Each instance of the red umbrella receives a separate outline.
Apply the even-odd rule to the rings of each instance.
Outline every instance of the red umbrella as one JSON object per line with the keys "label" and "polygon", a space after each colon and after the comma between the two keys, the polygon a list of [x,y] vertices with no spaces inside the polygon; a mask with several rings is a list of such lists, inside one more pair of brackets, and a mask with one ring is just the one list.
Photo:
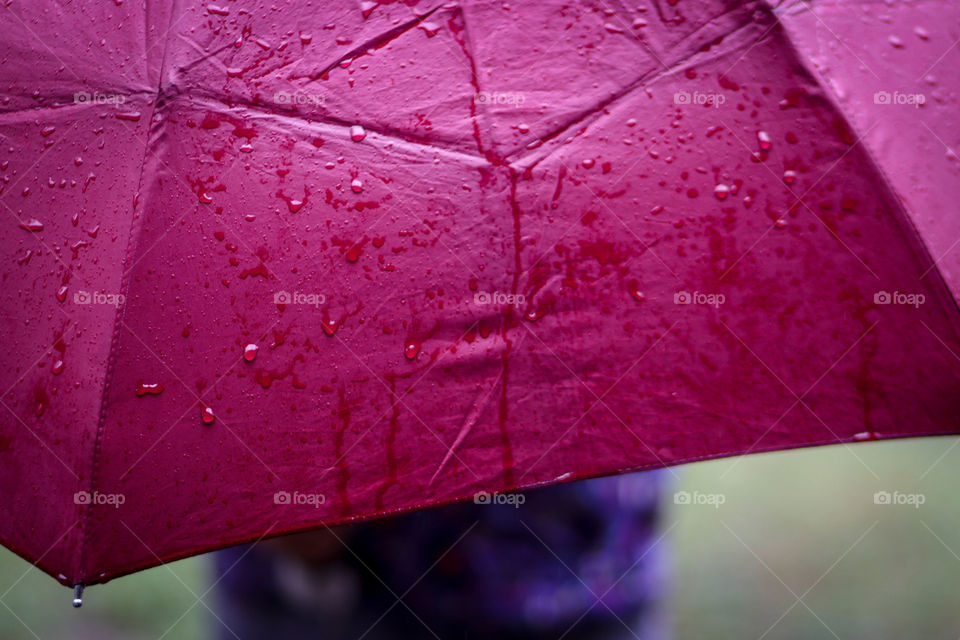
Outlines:
{"label": "red umbrella", "polygon": [[66,584],[89,584],[226,545],[503,491],[755,451],[958,432],[960,366],[958,165],[955,157],[960,7],[946,2],[886,5],[739,2],[523,3],[300,2],[116,3],[8,2],[1,12],[0,200],[6,213],[0,263],[4,358],[0,431],[0,541]]}

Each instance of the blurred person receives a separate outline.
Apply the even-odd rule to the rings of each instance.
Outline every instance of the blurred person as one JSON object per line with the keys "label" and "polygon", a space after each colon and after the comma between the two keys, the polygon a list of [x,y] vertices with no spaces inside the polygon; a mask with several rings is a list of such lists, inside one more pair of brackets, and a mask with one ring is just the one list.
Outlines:
{"label": "blurred person", "polygon": [[224,640],[288,640],[304,638],[358,640],[426,638],[456,639],[491,638],[658,640],[668,637],[663,604],[666,587],[666,551],[659,539],[660,498],[665,480],[663,472],[653,471],[534,489],[495,504],[462,503],[231,548],[215,554],[220,634]]}

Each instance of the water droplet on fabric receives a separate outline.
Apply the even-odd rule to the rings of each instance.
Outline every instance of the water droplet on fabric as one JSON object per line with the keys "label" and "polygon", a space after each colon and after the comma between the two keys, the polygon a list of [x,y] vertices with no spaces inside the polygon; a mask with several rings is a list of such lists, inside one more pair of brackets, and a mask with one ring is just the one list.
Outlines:
{"label": "water droplet on fabric", "polygon": [[208,406],[203,406],[201,413],[201,419],[204,424],[209,424],[213,423],[215,419],[215,415],[213,409]]}
{"label": "water droplet on fabric", "polygon": [[158,395],[164,391],[164,386],[160,383],[150,383],[138,382],[136,392],[136,396],[141,397],[148,395]]}
{"label": "water droplet on fabric", "polygon": [[416,358],[420,351],[421,346],[419,342],[411,341],[406,343],[405,347],[404,352],[405,357],[409,360],[413,360]]}
{"label": "water droplet on fabric", "polygon": [[765,131],[759,131],[757,134],[760,149],[765,151],[770,149],[772,146],[772,139],[770,135]]}

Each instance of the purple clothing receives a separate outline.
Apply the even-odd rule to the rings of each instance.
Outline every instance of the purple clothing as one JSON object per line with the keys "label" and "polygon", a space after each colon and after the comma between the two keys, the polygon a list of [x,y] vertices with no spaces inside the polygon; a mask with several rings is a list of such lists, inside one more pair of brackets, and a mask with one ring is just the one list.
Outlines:
{"label": "purple clothing", "polygon": [[[532,638],[537,631],[555,638],[577,623],[566,637],[663,637],[657,606],[664,589],[663,551],[658,544],[658,499],[665,479],[661,471],[592,480],[528,491],[512,500],[523,504],[458,504],[332,530],[350,547],[336,561],[306,567],[258,547],[229,549],[217,554],[225,623],[233,628],[232,620],[250,634],[233,629],[243,640],[259,637],[250,627],[265,624],[264,636],[276,640],[289,637],[355,638],[373,626],[366,638],[427,637],[484,638],[493,633]],[[280,631],[276,618],[292,625],[288,631]],[[390,609],[387,617],[377,622],[380,615]]]}

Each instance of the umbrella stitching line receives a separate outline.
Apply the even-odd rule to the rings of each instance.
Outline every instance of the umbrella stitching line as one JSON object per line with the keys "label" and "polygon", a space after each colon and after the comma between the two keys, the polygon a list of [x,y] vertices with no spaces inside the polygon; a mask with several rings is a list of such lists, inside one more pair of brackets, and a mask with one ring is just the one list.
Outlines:
{"label": "umbrella stitching line", "polygon": [[[641,88],[648,88],[647,86],[672,72],[697,57],[700,52],[695,52],[692,54],[682,58],[674,63],[672,67],[667,68],[666,71],[645,74],[639,78],[621,95],[614,98],[611,102],[615,101],[632,93],[632,92]],[[636,235],[633,231],[602,199],[591,187],[584,182],[584,186],[594,195],[594,199],[589,206],[593,206],[598,201],[641,243],[647,249],[668,269],[675,278],[679,278],[661,258],[654,252],[650,248],[657,242],[655,241],[649,245]],[[543,138],[549,139],[557,137],[562,133],[583,120],[588,119],[591,114],[596,115],[595,122],[604,117],[595,110],[580,120],[571,123],[555,132],[549,134]],[[550,252],[550,250],[564,238],[568,232],[576,226],[576,221],[560,237],[554,245],[549,248],[531,267],[537,265],[542,258]],[[611,188],[619,183],[630,171],[635,166],[639,163],[642,157],[639,157],[617,180],[612,183]],[[533,164],[538,164],[560,150],[560,146],[557,146]],[[727,36],[738,31],[748,29],[751,25],[747,24],[733,29]],[[562,159],[558,157],[558,161],[566,169],[570,171],[569,167]],[[767,34],[763,33],[754,44],[754,46]],[[525,158],[521,156],[514,161],[519,163]],[[732,55],[733,51],[723,52],[723,55]],[[586,123],[587,127],[593,123]]]}
{"label": "umbrella stitching line", "polygon": [[[385,211],[374,222],[366,226],[363,231],[364,236],[368,232],[385,217],[387,216],[389,212]],[[464,263],[455,252],[446,245],[438,235],[438,241],[440,241],[448,251],[452,254],[476,277],[476,275],[469,266]],[[404,193],[404,197],[410,194],[416,185],[426,177],[422,172],[420,176]],[[400,202],[401,198],[397,195],[395,191],[384,183],[384,187]],[[409,212],[402,203],[399,206],[403,212],[407,213],[410,218],[417,222],[413,214]],[[259,105],[251,104],[248,105],[251,111],[259,111],[261,110]],[[427,117],[436,111],[441,106],[438,103],[427,115]],[[466,136],[462,133],[452,144],[456,144]],[[307,258],[311,260],[314,256],[319,255],[318,251]],[[378,132],[378,135],[382,135],[386,138],[391,138],[394,136],[388,136]],[[455,57],[459,56],[459,53],[449,47],[447,47],[457,55]],[[461,16],[464,18],[464,25],[466,25],[465,16]],[[356,161],[356,157],[352,156],[352,160]],[[432,11],[434,11],[440,7],[438,6]],[[347,123],[344,120],[342,124]],[[477,159],[481,159],[478,156]]]}
{"label": "umbrella stitching line", "polygon": [[[629,13],[629,8],[624,5],[620,0],[614,0],[618,7],[619,11],[611,8],[607,2],[599,0],[599,4],[607,11],[614,14],[606,17],[611,18],[618,23],[622,31],[621,35],[625,36],[635,29],[632,25],[627,25],[621,14]],[[666,71],[669,67],[657,54],[651,45],[647,43],[646,38],[649,34],[644,35],[640,34],[626,37],[629,42],[636,42],[644,52],[654,58]],[[691,35],[684,38],[686,40],[694,35],[699,31],[712,23],[718,18],[722,17],[731,13],[737,9],[733,9],[711,18],[699,26]],[[545,58],[546,52],[543,55]]]}
{"label": "umbrella stitching line", "polygon": [[[817,13],[815,9],[812,8],[806,12],[813,16],[843,47],[847,49],[854,58],[876,78],[879,80],[881,79],[872,68],[868,65],[847,45],[845,40],[840,38],[830,27]],[[789,36],[787,25],[780,20],[779,16],[779,12],[775,12],[778,18],[778,22],[782,24],[785,36]],[[788,37],[786,38],[795,49],[797,48],[793,41]],[[818,35],[818,46],[820,43],[819,33]]]}
{"label": "umbrella stitching line", "polygon": [[[452,52],[455,59],[459,59],[461,53],[466,54],[471,61],[467,70],[476,86],[479,88],[479,78],[473,67],[472,58],[473,54],[466,51],[466,43],[468,39],[468,33],[465,13],[462,8],[459,8],[461,18],[463,22],[465,35],[464,40],[464,51],[460,52],[447,45],[446,40],[443,41],[448,50]],[[399,204],[397,206],[410,218],[415,222],[419,222],[411,212],[406,207],[401,198],[394,190],[384,183],[384,187],[392,194]],[[467,264],[442,240],[442,236],[438,235],[437,239],[444,247],[449,252],[466,267],[474,277],[479,278]],[[389,214],[386,210],[374,222],[366,226],[363,231],[364,236],[385,217]],[[403,196],[405,197],[413,192],[414,187],[420,183],[426,176],[422,171],[420,177],[404,192]],[[467,134],[462,134],[451,144],[455,145],[465,138]],[[473,119],[479,130],[479,120],[480,114],[474,114]],[[426,118],[433,114],[440,106],[440,102],[427,114]],[[478,150],[482,155],[484,151],[480,146],[478,140]],[[481,106],[486,112],[486,104]],[[440,7],[439,6],[430,11],[431,13]],[[353,160],[356,161],[356,157],[352,156]],[[431,170],[436,172],[436,167]],[[413,8],[409,9],[413,14]]]}
{"label": "umbrella stitching line", "polygon": [[[111,377],[116,343],[119,334],[118,324],[121,320],[121,313],[118,307],[115,313],[113,336],[111,340],[107,367],[101,399],[101,410],[94,445],[91,467],[91,491],[95,483],[98,466],[97,458],[100,446],[102,430],[105,417],[105,399],[106,389]],[[85,518],[81,518],[82,526],[81,543],[79,557],[79,566],[78,570],[82,572],[85,555],[89,521],[91,510],[88,505]],[[7,7],[11,13],[34,37],[40,43],[78,80],[83,80],[54,52],[14,13]],[[129,261],[134,244],[134,238],[136,234],[135,228],[139,228],[135,215],[131,225],[126,257]],[[146,155],[149,150],[149,132],[144,140],[144,156],[141,162],[139,185],[143,185],[143,173],[146,161]],[[166,47],[165,45],[160,71],[160,82],[163,78],[163,66],[166,56]],[[158,109],[156,100],[153,105],[153,114]],[[39,163],[39,159],[30,167],[29,172]],[[124,288],[122,284],[125,274],[121,274],[121,290]],[[158,87],[157,93],[158,97],[163,87]],[[171,26],[164,35],[173,27]]]}
{"label": "umbrella stitching line", "polygon": [[[588,112],[537,139],[542,143],[553,141],[572,128],[582,123],[587,127],[607,117],[603,110],[641,90],[647,90],[653,84],[673,73],[702,56],[701,51],[695,51],[678,59],[665,69],[653,69],[642,74],[608,99],[597,104]],[[520,149],[515,152],[516,157],[509,163],[522,165],[525,161],[536,156],[538,146],[533,149]],[[554,144],[546,153],[532,163],[531,168],[544,161],[562,148],[563,144]],[[722,35],[726,38],[738,32],[748,30],[753,24],[739,25]],[[712,54],[711,60],[734,55],[736,48]],[[547,116],[535,122],[540,122],[550,118]],[[677,46],[671,52],[676,51]]]}
{"label": "umbrella stitching line", "polygon": [[[98,423],[92,453],[90,479],[90,491],[93,492],[96,482],[99,469],[99,455],[107,416],[106,403],[107,390],[111,382],[115,367],[116,355],[119,345],[120,329],[127,306],[123,305],[123,311],[119,306],[115,310],[114,322],[101,394]],[[92,505],[87,505],[86,513],[83,521],[77,570],[78,576],[83,576],[92,511]],[[131,217],[130,229],[124,261],[129,261],[133,256],[145,218],[136,216],[136,206]],[[138,183],[138,193],[144,182],[144,173],[150,145],[150,132],[153,115],[157,112],[159,99],[153,103],[150,118],[147,122],[147,134],[144,143],[144,152],[141,162]],[[160,64],[158,82],[162,83],[167,53],[167,44],[165,44]],[[129,294],[130,281],[126,274],[121,273],[120,289]],[[157,96],[162,90],[162,86],[157,87]]]}
{"label": "umbrella stitching line", "polygon": [[331,527],[324,525],[325,527],[358,562],[393,596],[396,600],[365,633],[356,640],[361,640],[400,602],[434,637],[439,638],[432,630],[403,599],[414,588],[424,579],[429,572],[479,524],[479,519],[465,530],[455,542],[449,546],[419,578],[401,595],[397,596],[393,589],[375,572],[369,566]]}
{"label": "umbrella stitching line", "polygon": [[310,75],[308,84],[314,82],[322,76],[339,66],[345,60],[352,60],[363,55],[368,51],[376,48],[381,44],[395,39],[418,27],[421,23],[440,9],[444,5],[437,5],[418,16],[410,9],[413,18],[384,32],[379,33],[361,43],[320,70]]}
{"label": "umbrella stitching line", "polygon": [[138,339],[139,339],[139,338],[138,337]]}
{"label": "umbrella stitching line", "polygon": [[[559,361],[569,372],[597,401],[582,415],[586,416],[597,404],[601,405],[632,435],[652,453],[659,463],[676,478],[676,474],[658,454],[615,412],[602,399],[639,363],[639,359],[611,385],[602,397],[597,395],[595,391],[569,367],[565,361],[530,328],[524,324],[527,329],[555,359]],[[673,328],[672,326],[666,331],[668,332]],[[680,321],[674,322],[674,326]]]}
{"label": "umbrella stitching line", "polygon": [[[922,258],[933,261],[933,254],[913,220],[908,214],[906,205],[895,190],[887,172],[877,160],[869,144],[866,140],[863,146],[869,163],[879,176],[886,189],[886,194],[892,205],[893,218],[900,228],[900,233],[913,241],[908,243],[914,256],[918,261]],[[838,99],[818,67],[808,67],[802,56],[796,55],[798,62],[805,68],[815,80],[827,99],[849,129],[859,132],[852,119],[841,109]],[[960,304],[952,294],[941,272],[939,280],[941,288],[940,295],[944,295],[956,305]],[[873,125],[866,133],[858,137],[855,146],[873,129]],[[952,322],[955,333],[960,337],[960,327]],[[789,32],[785,27],[784,31],[789,37]],[[920,122],[926,126],[925,122],[920,118]],[[788,41],[793,44],[788,36]],[[926,271],[921,277],[926,276]]]}
{"label": "umbrella stitching line", "polygon": [[[182,178],[179,174],[179,173],[173,170],[171,166],[170,168],[169,165],[160,158],[156,156],[157,155],[152,153],[150,154],[163,164],[169,169],[170,169],[172,176],[173,174],[176,178],[180,179],[181,182],[185,184],[182,179]],[[158,241],[159,242],[161,238],[166,236],[165,235],[174,227],[175,227],[178,221],[183,219],[186,215],[187,212],[186,212],[182,215],[181,215],[179,219],[173,223],[161,237]],[[447,244],[441,242],[441,244],[444,244],[445,248],[447,248],[453,255],[459,259],[459,255],[458,257],[450,248],[445,245]],[[183,416],[181,416],[174,424],[173,426],[176,426],[177,422],[178,424],[181,419],[182,421]],[[239,242],[240,240],[241,244],[246,244],[244,243],[243,242],[243,238],[241,237],[239,237]],[[268,471],[271,471],[276,477],[276,474],[268,467],[267,466]],[[131,271],[135,264],[133,266],[132,264],[129,270],[128,268],[128,272]],[[423,176],[421,176],[421,177],[415,184],[414,182],[414,186],[418,183]],[[390,192],[391,190],[391,193],[395,193],[388,187],[387,188]],[[232,166],[231,164],[231,168],[235,166],[236,165],[236,161]],[[241,438],[241,443],[245,445],[246,447],[246,443],[243,442]],[[412,192],[412,186],[409,190],[408,188],[408,194],[411,190]],[[132,468],[132,466],[130,470],[129,468],[128,470],[124,475],[129,472]],[[144,256],[142,255],[140,259],[140,260],[136,261],[139,262]],[[264,465],[265,466],[266,466],[265,463],[264,464],[262,460],[260,460],[262,465],[263,463]],[[410,215],[412,218],[412,214],[409,213],[409,212],[407,212],[409,216]],[[421,424],[423,421],[419,419],[419,416],[415,416],[421,421]],[[239,437],[235,434],[233,435],[239,439]],[[247,247],[251,252],[252,254],[252,250],[248,247]],[[381,416],[381,417],[378,421],[378,423],[380,419],[381,421],[383,416]],[[172,428],[166,432],[169,433],[170,430],[174,427],[170,427]],[[398,199],[399,201],[399,197],[398,196],[394,196]],[[156,246],[157,242],[156,244],[155,242],[153,246]],[[160,438],[161,440],[166,434]],[[139,459],[135,464],[139,463]],[[381,217],[380,220],[381,219],[385,216],[381,216]],[[137,337],[139,341],[139,337],[138,336],[134,336]],[[254,456],[257,457],[255,453],[254,452]],[[141,456],[141,461],[143,457],[144,456]],[[469,267],[467,267],[468,269],[469,271]],[[181,384],[183,384],[182,382],[181,380]],[[409,411],[409,407],[407,407],[408,409]],[[187,413],[183,414],[183,415],[187,415],[185,414]],[[229,427],[228,430],[229,431],[230,431]],[[248,449],[249,451],[249,447],[247,447]],[[437,435],[435,434],[434,434],[435,436]],[[160,440],[156,441],[159,442],[159,441]],[[253,453],[252,450],[251,453]],[[461,138],[463,137],[462,135]],[[229,168],[228,171],[229,173]],[[461,262],[462,264],[462,259]],[[129,326],[128,329],[129,331]],[[462,464],[462,459],[461,462]],[[385,213],[384,215],[386,215]],[[379,221],[379,219],[377,220]],[[466,266],[465,264],[464,266]],[[406,406],[405,404],[404,406]],[[464,466],[466,466],[465,464]],[[475,473],[474,475],[476,475]],[[438,238],[439,240],[439,237]],[[131,332],[132,334],[132,331]],[[142,340],[141,341],[142,343]],[[341,341],[342,343],[342,340]],[[188,411],[189,413],[189,410]],[[369,429],[368,430],[369,432]],[[232,431],[231,432],[232,434]],[[152,447],[151,448],[152,450]],[[259,460],[259,457],[258,458]],[[458,459],[459,461],[459,458]]]}
{"label": "umbrella stitching line", "polygon": [[761,640],[799,603],[803,605],[834,637],[840,640],[836,633],[811,609],[803,599],[811,591],[867,536],[880,521],[876,521],[871,525],[848,547],[808,589],[798,596],[794,590],[747,544],[724,521],[720,520],[723,525],[759,563],[787,589],[796,600],[788,608],[757,640]]}
{"label": "umbrella stitching line", "polygon": [[819,383],[829,373],[847,356],[880,321],[876,321],[851,344],[813,383],[803,394],[798,395],[724,322],[719,320],[727,330],[776,380],[796,399],[785,412],[745,451],[720,475],[721,479],[748,454],[754,450],[768,433],[798,404],[802,404],[836,439],[849,452],[876,478],[880,479],[878,475],[858,456],[853,452],[848,443],[844,442],[807,404],[804,399]]}
{"label": "umbrella stitching line", "polygon": [[[593,405],[568,427],[564,433],[549,447],[542,454],[520,477],[518,482],[528,475],[546,456],[556,445],[560,443],[573,428],[582,421],[599,402],[599,400],[593,404]],[[655,347],[662,341],[679,322],[679,320],[673,323],[656,341],[641,354],[620,378],[600,397],[600,400],[607,395],[620,380],[626,375]]]}
{"label": "umbrella stitching line", "polygon": [[[935,260],[921,275],[918,280],[922,279],[944,259],[960,242],[960,238],[958,238],[947,250],[942,253],[940,257]],[[947,149],[948,153],[954,153],[953,149],[948,145],[927,125],[925,121],[920,120],[920,123]],[[933,257],[931,253],[931,258]]]}
{"label": "umbrella stitching line", "polygon": [[[598,597],[592,591],[588,586],[587,588],[596,599],[569,627],[557,640],[563,640],[597,605],[602,603],[602,599],[614,589],[646,556],[651,551],[679,524],[680,520],[676,520],[651,544],[647,547],[644,551],[619,578]],[[582,584],[583,581],[580,577],[575,574],[574,575]],[[623,624],[624,624],[615,613],[614,615]],[[568,571],[572,573],[572,569],[568,567]],[[628,626],[628,631],[634,632]],[[604,605],[609,611],[609,606]],[[541,542],[545,547],[545,543]]]}
{"label": "umbrella stitching line", "polygon": [[[151,152],[151,156],[152,155],[165,166],[167,166],[168,169],[170,169],[172,175],[173,175],[179,179],[182,183],[183,181],[181,177],[178,172],[174,171],[169,165],[160,158],[155,155],[157,154],[152,154]],[[163,237],[176,225],[178,221],[183,219],[186,215],[186,211],[183,215],[181,215],[179,219],[173,223],[161,237],[158,241]],[[172,430],[173,426],[177,426],[176,425],[186,414],[185,412],[174,424],[171,428],[171,429],[166,432],[169,433],[170,430]],[[450,248],[445,245],[447,244],[441,242],[441,244],[444,244],[445,248],[447,248],[453,255],[459,259],[459,255],[458,257]],[[408,194],[411,190],[412,192],[413,186],[415,186],[423,177],[422,175],[421,178],[418,179],[411,188],[410,187],[407,192]],[[391,190],[388,186],[387,188],[388,190],[392,192],[390,193],[394,193],[395,197],[399,200],[399,196],[396,196],[392,189]],[[243,238],[241,237],[240,236],[239,240],[241,243],[242,244],[246,244],[244,243],[243,242]],[[382,420],[383,416],[381,416],[375,424],[379,423],[380,420]],[[276,477],[276,474],[268,467],[267,466],[268,471],[271,471]],[[135,265],[136,264],[132,265],[131,264],[131,268],[127,270],[129,271],[132,270],[132,269]],[[377,221],[377,222],[384,217],[386,215],[385,213],[383,217],[382,215]],[[128,471],[124,474],[125,476],[127,472],[128,474],[131,469],[132,471],[132,466],[130,470],[129,468]],[[421,423],[424,421],[420,420],[419,416],[416,416]],[[261,464],[264,464],[264,466],[266,466],[264,462],[261,460]],[[409,211],[407,212],[412,218],[412,214],[409,213]],[[231,166],[231,169],[234,165],[235,166],[236,162]],[[135,464],[134,467],[138,462],[139,464],[139,459]],[[249,251],[250,250],[251,252],[253,251],[249,249],[249,247],[247,247]],[[235,433],[234,436],[239,438]],[[155,242],[153,246],[156,246],[157,242],[156,244]],[[166,434],[160,438],[161,440]],[[142,260],[143,256],[142,255],[140,259]],[[242,441],[241,439],[241,443],[246,444]],[[142,460],[143,456],[142,455],[140,459]],[[139,341],[139,338],[140,337],[136,336]],[[256,454],[254,452],[254,454],[256,458]],[[462,139],[463,136],[459,137]],[[467,465],[464,464],[465,468]],[[462,460],[460,460],[461,464],[462,462]],[[469,271],[469,267],[467,267],[468,269]],[[183,384],[182,382],[181,380],[181,384]],[[409,407],[407,407],[408,409],[409,411]],[[436,438],[436,434],[434,434],[435,436]],[[249,447],[247,447],[248,449],[249,451]],[[159,438],[158,441],[156,442],[159,442]],[[436,110],[436,109],[437,108],[433,109]],[[230,430],[229,427],[228,430]],[[253,453],[252,450],[251,453]],[[326,473],[326,472],[327,471],[323,472]],[[474,475],[476,475],[475,472]],[[461,262],[462,264],[462,259]],[[129,331],[129,326],[128,329]],[[441,442],[442,444],[442,439]],[[154,447],[156,444],[155,442],[155,444]],[[465,264],[464,266],[466,266]],[[354,355],[356,355],[355,353]],[[406,406],[405,404],[404,406]],[[385,413],[384,415],[386,415]],[[459,458],[457,459],[459,460]],[[439,237],[438,238],[439,240]],[[139,263],[139,260],[138,261]],[[472,273],[472,270],[471,271]],[[132,334],[132,331],[131,332]],[[142,340],[141,341],[142,343]],[[341,341],[342,343],[342,340]],[[219,380],[218,381],[219,383]],[[189,413],[189,410],[188,411]],[[368,430],[369,432],[369,429]],[[232,434],[232,431],[231,432]],[[152,450],[152,447],[151,448]],[[258,458],[259,460],[259,457]],[[342,460],[342,457],[341,458]]]}

